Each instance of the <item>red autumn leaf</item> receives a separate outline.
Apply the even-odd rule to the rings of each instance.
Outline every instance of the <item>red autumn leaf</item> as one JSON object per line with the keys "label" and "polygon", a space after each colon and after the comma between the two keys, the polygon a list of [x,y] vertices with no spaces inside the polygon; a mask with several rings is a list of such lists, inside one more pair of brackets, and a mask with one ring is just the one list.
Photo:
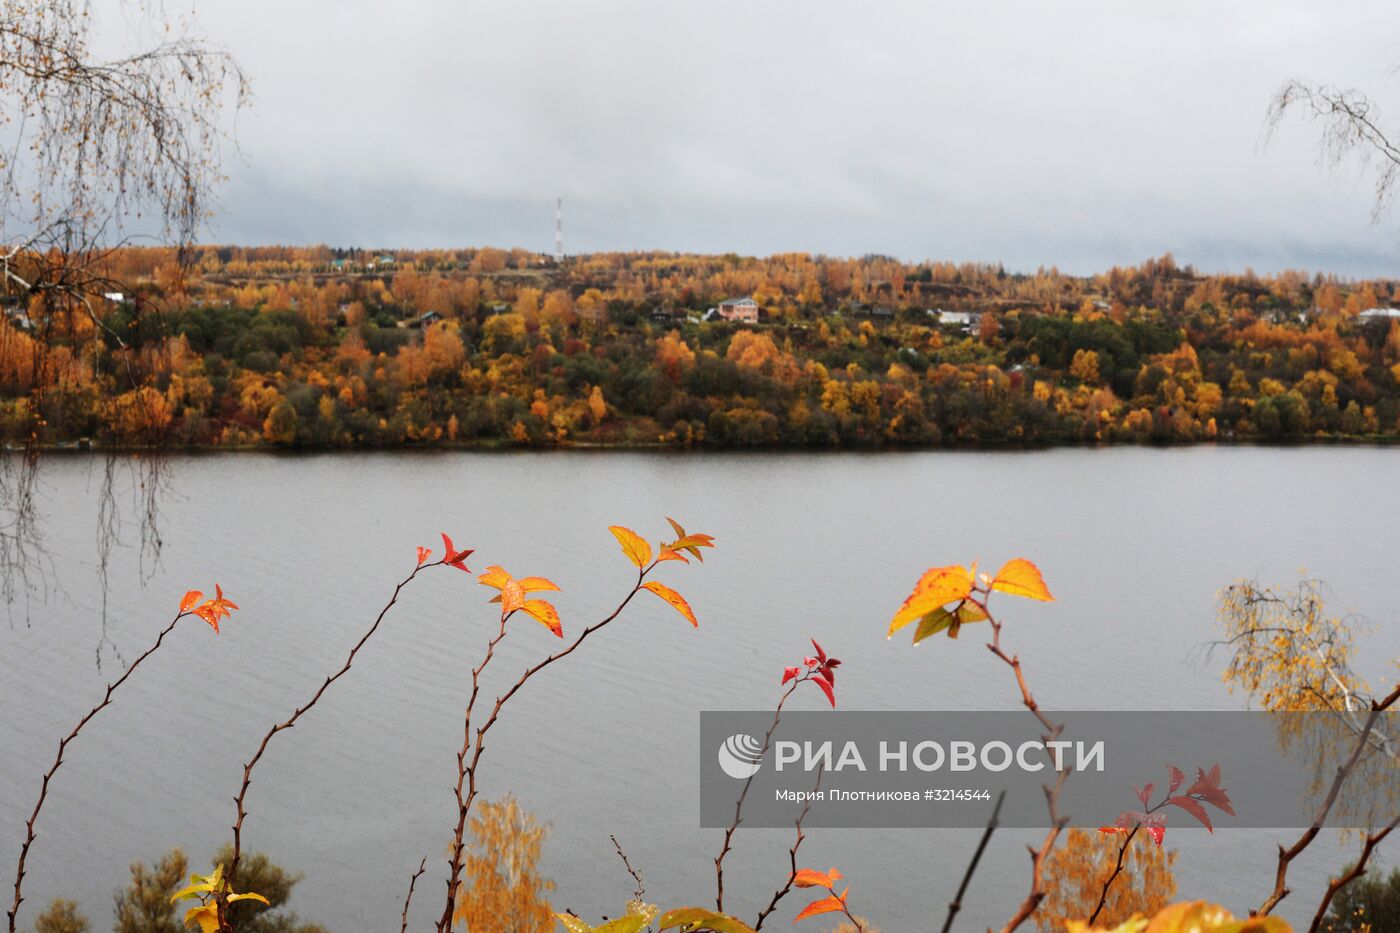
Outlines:
{"label": "red autumn leaf", "polygon": [[1185,775],[1181,770],[1174,766],[1168,766],[1170,783],[1169,784],[1169,793],[1174,793],[1185,782]]}
{"label": "red autumn leaf", "polygon": [[1198,768],[1196,781],[1187,790],[1187,795],[1199,797],[1206,802],[1231,815],[1235,815],[1226,789],[1220,787],[1221,773],[1220,765],[1216,763],[1208,774]]}
{"label": "red autumn leaf", "polygon": [[1176,796],[1168,799],[1168,803],[1176,806],[1184,810],[1194,817],[1213,833],[1213,827],[1207,813],[1198,801],[1188,796]]}
{"label": "red autumn leaf", "polygon": [[443,563],[466,572],[470,572],[464,561],[473,551],[469,549],[460,551],[456,549],[451,539],[446,533],[442,531],[441,535],[445,550]]}
{"label": "red autumn leaf", "polygon": [[819,687],[826,696],[833,708],[837,707],[832,683],[828,680],[820,673],[813,673],[810,679]]}
{"label": "red autumn leaf", "polygon": [[419,546],[417,548],[417,564],[420,568],[428,559],[432,553],[431,549]]}
{"label": "red autumn leaf", "polygon": [[196,590],[191,590],[185,593],[180,603],[179,612],[184,613],[190,612],[203,596],[203,592]]}
{"label": "red autumn leaf", "polygon": [[1134,790],[1144,808],[1149,807],[1149,802],[1155,786],[1154,784],[1149,782],[1145,787],[1139,788],[1134,784]]}
{"label": "red autumn leaf", "polygon": [[800,668],[794,666],[792,667],[785,667],[781,683],[783,686],[800,675]]}

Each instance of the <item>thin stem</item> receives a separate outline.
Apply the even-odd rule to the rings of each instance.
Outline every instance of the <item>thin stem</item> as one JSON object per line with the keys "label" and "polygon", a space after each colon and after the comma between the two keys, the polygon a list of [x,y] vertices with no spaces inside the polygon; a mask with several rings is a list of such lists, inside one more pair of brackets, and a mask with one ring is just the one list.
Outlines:
{"label": "thin stem", "polygon": [[35,825],[46,800],[51,781],[63,763],[66,749],[88,723],[112,702],[113,695],[162,644],[178,622],[189,613],[183,611],[176,614],[169,624],[161,631],[153,644],[131,664],[121,676],[106,687],[102,700],[84,715],[69,733],[60,740],[54,761],[42,778],[39,796],[25,825],[26,831],[17,864],[12,905],[7,912],[9,933],[16,933],[17,915],[24,898],[22,890],[26,872],[27,857],[36,838]]}
{"label": "thin stem", "polygon": [[295,726],[299,719],[318,703],[329,687],[349,671],[357,654],[374,634],[389,611],[396,603],[402,590],[424,569],[441,565],[443,561],[417,565],[410,574],[396,585],[390,599],[379,612],[373,623],[349,652],[342,666],[325,680],[306,703],[294,710],[289,718],[271,727],[263,737],[255,753],[244,765],[241,787],[235,799],[236,817],[233,827],[233,854],[227,872],[228,889],[232,891],[241,857],[242,827],[248,812],[245,805],[254,770],[274,736]]}
{"label": "thin stem", "polygon": [[[732,848],[732,840],[742,820],[742,808],[757,771],[746,778],[736,802],[734,819],[727,828],[724,837],[721,851],[715,860],[717,890],[716,911],[723,913],[724,883],[723,863],[726,856]],[[793,680],[778,702],[771,725],[765,734],[759,758],[766,756],[774,733],[779,723],[784,706],[798,686],[810,678],[810,670]]]}
{"label": "thin stem", "polygon": [[645,886],[640,872],[632,866],[625,852],[614,834],[610,838],[626,870],[635,882],[634,893],[634,898],[639,901],[643,901],[645,894]]}
{"label": "thin stem", "polygon": [[406,933],[408,924],[408,915],[414,892],[418,878],[424,874],[426,869],[426,856],[424,856],[418,868],[411,877],[406,898],[403,906],[401,928],[401,933]]}
{"label": "thin stem", "polygon": [[505,704],[522,689],[529,680],[546,668],[577,650],[589,636],[615,620],[641,589],[643,580],[658,563],[654,561],[646,567],[640,568],[636,584],[610,615],[584,629],[577,638],[564,649],[547,657],[525,671],[515,684],[497,699],[486,722],[477,729],[470,763],[463,769],[459,763],[459,777],[465,773],[468,793],[460,799],[458,820],[451,849],[450,870],[445,908],[437,924],[437,933],[449,933],[462,869],[462,858],[467,815],[477,794],[476,774],[484,747],[484,738],[497,721]]}
{"label": "thin stem", "polygon": [[810,809],[812,800],[820,789],[824,766],[819,764],[813,792],[806,800],[795,822],[796,835],[795,840],[789,851],[790,869],[786,883],[775,892],[767,907],[760,912],[754,927],[755,932],[760,930],[767,917],[774,912],[778,904],[791,890],[798,870],[797,853],[806,837],[802,825]]}
{"label": "thin stem", "polygon": [[1367,836],[1357,863],[1341,876],[1330,881],[1309,928],[1309,933],[1318,933],[1332,900],[1341,889],[1366,872],[1367,863],[1373,851],[1400,823],[1400,816],[1398,816],[1380,830]]}
{"label": "thin stem", "polygon": [[1313,823],[1291,847],[1279,846],[1278,862],[1274,889],[1261,906],[1255,911],[1255,915],[1268,915],[1290,892],[1286,882],[1288,869],[1291,862],[1308,847],[1320,831],[1345,782],[1358,763],[1367,746],[1370,735],[1382,713],[1400,699],[1400,685],[1397,685],[1384,699],[1372,701],[1371,708],[1363,725],[1355,747],[1347,760],[1338,767],[1327,795],[1314,818]]}
{"label": "thin stem", "polygon": [[1005,796],[1004,788],[999,794],[990,818],[970,861],[953,900],[949,903],[947,915],[941,933],[950,933],[956,916],[962,907],[962,902],[976,869],[993,833],[999,824],[999,815]]}
{"label": "thin stem", "polygon": [[[1044,864],[1068,820],[1059,814],[1059,796],[1071,770],[1059,770],[1054,785],[1043,785],[1051,826],[1038,848],[1027,847],[1031,858],[1031,886],[1027,895],[1011,918],[1003,927],[1001,933],[1011,933],[1031,916],[1045,897],[1043,870]],[[986,615],[993,632],[992,641],[985,647],[1012,669],[1024,706],[1037,718],[1047,732],[1042,738],[1047,744],[1058,738],[1063,730],[1063,724],[1054,724],[1042,711],[1029,690],[1019,656],[1007,654],[1001,646],[1002,625],[988,609],[985,592],[980,600],[973,599],[974,604]]]}

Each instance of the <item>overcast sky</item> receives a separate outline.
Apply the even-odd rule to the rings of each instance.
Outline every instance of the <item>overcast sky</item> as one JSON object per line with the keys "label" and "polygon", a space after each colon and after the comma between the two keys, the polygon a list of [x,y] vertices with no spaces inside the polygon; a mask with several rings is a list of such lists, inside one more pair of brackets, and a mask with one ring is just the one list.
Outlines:
{"label": "overcast sky", "polygon": [[1400,3],[1379,2],[973,2],[785,0],[380,0],[205,0],[198,9],[202,32],[235,52],[253,77],[256,100],[238,121],[242,155],[231,161],[221,215],[210,239],[228,242],[422,247],[496,245],[552,250],[554,197],[564,196],[566,251],[654,249],[761,254],[795,250],[842,255],[886,253],[907,259],[999,260],[1024,271],[1044,264],[1084,273],[1170,251],[1207,271],[1301,267],[1352,274],[1400,275],[1400,206],[1377,225],[1370,224],[1370,177],[1356,170],[1338,177],[1317,162],[1317,127],[1299,116],[1263,147],[1263,118],[1271,92],[1292,75],[1366,89],[1400,125]]}

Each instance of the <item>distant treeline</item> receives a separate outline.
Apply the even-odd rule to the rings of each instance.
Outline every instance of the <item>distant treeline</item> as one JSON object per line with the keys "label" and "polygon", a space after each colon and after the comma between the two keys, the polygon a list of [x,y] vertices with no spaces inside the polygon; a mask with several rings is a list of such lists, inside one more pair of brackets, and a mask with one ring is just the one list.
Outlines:
{"label": "distant treeline", "polygon": [[[1390,310],[1397,283],[1304,275],[1201,275],[1167,257],[1085,278],[1047,270],[1015,276],[994,265],[906,264],[884,257],[832,259],[801,254],[756,257],[602,253],[555,262],[527,251],[476,250],[404,252],[208,247],[182,269],[168,250],[126,249],[108,257],[110,278],[125,289],[60,308],[41,295],[10,301],[0,333],[0,427],[7,441],[190,446],[608,445],[835,446],[1185,442],[1215,439],[1396,438],[1400,428],[1400,320]],[[754,299],[758,323],[725,322],[707,310],[733,298]]]}

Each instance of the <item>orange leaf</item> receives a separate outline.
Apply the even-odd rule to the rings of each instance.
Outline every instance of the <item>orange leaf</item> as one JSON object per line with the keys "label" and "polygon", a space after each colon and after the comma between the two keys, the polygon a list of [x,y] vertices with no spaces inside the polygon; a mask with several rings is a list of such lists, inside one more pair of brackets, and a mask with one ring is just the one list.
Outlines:
{"label": "orange leaf", "polygon": [[992,582],[991,589],[1022,597],[1043,601],[1053,601],[1053,597],[1050,593],[1037,566],[1033,563],[1022,558],[1017,558],[1010,561],[999,570]]}
{"label": "orange leaf", "polygon": [[642,585],[642,588],[648,590],[667,602],[686,618],[693,626],[698,628],[698,621],[687,601],[678,593],[672,589],[656,581],[648,581]]}
{"label": "orange leaf", "polygon": [[559,591],[560,588],[554,583],[546,578],[535,576],[522,578],[518,581],[525,593],[539,591]]}
{"label": "orange leaf", "polygon": [[660,550],[657,560],[658,562],[669,561],[679,561],[689,563],[688,559],[682,554],[670,548],[663,545]]}
{"label": "orange leaf", "polygon": [[555,607],[547,601],[538,599],[524,600],[522,607],[525,612],[547,627],[556,636],[562,638],[563,633],[562,623]]}
{"label": "orange leaf", "polygon": [[431,555],[431,549],[419,546],[417,548],[417,565],[421,567]]}
{"label": "orange leaf", "polygon": [[812,869],[800,869],[793,876],[793,882],[795,886],[800,888],[813,887],[820,887],[831,888],[835,882],[843,877],[838,869],[832,868],[827,872],[823,872]]}
{"label": "orange leaf", "polygon": [[839,898],[832,896],[815,901],[808,905],[796,915],[793,921],[795,923],[804,919],[826,913],[845,911],[845,905]]}
{"label": "orange leaf", "polygon": [[624,526],[610,526],[609,530],[617,539],[625,556],[637,567],[644,567],[650,562],[652,554],[651,546],[642,538],[634,532]]}
{"label": "orange leaf", "polygon": [[504,569],[496,565],[491,565],[478,577],[478,582],[483,585],[492,587],[499,590],[503,588],[505,584],[513,579]]}
{"label": "orange leaf", "polygon": [[179,611],[183,613],[189,612],[199,601],[203,595],[202,591],[190,590],[183,597],[180,604]]}
{"label": "orange leaf", "polygon": [[930,569],[921,577],[914,590],[906,599],[893,618],[887,634],[889,636],[916,620],[945,605],[965,598],[970,594],[974,577],[965,567],[955,565]]}
{"label": "orange leaf", "polygon": [[523,608],[525,601],[525,593],[519,582],[512,579],[506,582],[502,588],[502,613],[510,613]]}

